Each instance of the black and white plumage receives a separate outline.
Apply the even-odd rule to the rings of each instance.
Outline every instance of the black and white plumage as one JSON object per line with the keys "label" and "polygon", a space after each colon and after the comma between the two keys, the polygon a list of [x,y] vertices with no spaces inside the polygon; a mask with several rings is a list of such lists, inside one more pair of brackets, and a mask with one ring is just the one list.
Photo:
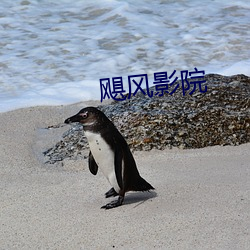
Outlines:
{"label": "black and white plumage", "polygon": [[122,205],[126,191],[147,191],[154,188],[140,176],[133,156],[126,141],[110,120],[106,116],[103,112],[94,107],[88,107],[83,109],[75,115],[65,120],[65,123],[77,122],[81,123],[89,144],[90,149],[89,158],[89,168],[91,173],[96,175],[99,167],[113,188],[104,194],[108,197],[119,195],[118,200],[116,200],[103,206],[102,208],[108,209]]}

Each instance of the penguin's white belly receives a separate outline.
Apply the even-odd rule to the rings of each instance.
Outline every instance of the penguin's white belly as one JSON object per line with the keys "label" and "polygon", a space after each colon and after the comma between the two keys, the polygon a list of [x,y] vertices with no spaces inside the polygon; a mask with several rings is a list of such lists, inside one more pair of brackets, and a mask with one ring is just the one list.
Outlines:
{"label": "penguin's white belly", "polygon": [[120,189],[116,178],[114,160],[114,153],[113,151],[103,138],[99,134],[86,131],[85,134],[87,138],[90,148],[91,151],[96,163],[103,173],[104,175],[108,180],[112,187],[114,187],[115,190],[118,194]]}

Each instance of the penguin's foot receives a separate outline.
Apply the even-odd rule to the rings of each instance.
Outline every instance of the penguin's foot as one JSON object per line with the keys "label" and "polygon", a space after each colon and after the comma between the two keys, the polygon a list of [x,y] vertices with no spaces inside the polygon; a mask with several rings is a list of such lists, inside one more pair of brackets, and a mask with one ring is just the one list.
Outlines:
{"label": "penguin's foot", "polygon": [[119,196],[118,200],[113,201],[101,207],[103,209],[109,209],[117,207],[122,205],[124,198],[125,197]]}
{"label": "penguin's foot", "polygon": [[108,192],[105,193],[105,196],[106,198],[113,197],[117,196],[119,194],[113,189],[115,188],[111,188]]}

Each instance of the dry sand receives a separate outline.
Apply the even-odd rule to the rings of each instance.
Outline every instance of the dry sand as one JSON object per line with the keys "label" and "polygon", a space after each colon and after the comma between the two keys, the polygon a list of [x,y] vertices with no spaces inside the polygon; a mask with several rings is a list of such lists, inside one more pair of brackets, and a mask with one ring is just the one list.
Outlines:
{"label": "dry sand", "polygon": [[156,249],[249,249],[250,245],[250,144],[241,145],[236,147],[228,146],[224,147],[218,146],[209,148],[190,150],[173,150],[142,152],[135,152],[134,155],[141,175],[156,188],[155,192],[145,193],[127,193],[124,206],[109,210],[101,210],[101,206],[107,203],[104,194],[110,187],[101,172],[94,176],[88,171],[87,160],[77,161],[65,161],[63,165],[44,165],[41,161],[41,152],[57,142],[67,127],[50,130],[42,129],[47,126],[63,122],[65,118],[75,113],[81,108],[94,103],[83,103],[74,105],[55,107],[41,107],[22,109],[0,114],[0,149],[0,249]]}

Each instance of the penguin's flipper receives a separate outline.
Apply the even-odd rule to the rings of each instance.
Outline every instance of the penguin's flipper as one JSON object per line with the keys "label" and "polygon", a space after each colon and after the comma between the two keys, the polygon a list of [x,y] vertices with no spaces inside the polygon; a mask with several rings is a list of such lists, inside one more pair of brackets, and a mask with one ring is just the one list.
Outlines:
{"label": "penguin's flipper", "polygon": [[117,181],[118,184],[121,190],[123,190],[123,186],[122,173],[122,149],[120,147],[116,146],[115,149],[114,166],[115,164],[115,173]]}
{"label": "penguin's flipper", "polygon": [[113,197],[117,196],[119,194],[114,190],[116,189],[112,188],[107,192],[106,191],[105,196],[106,198]]}
{"label": "penguin's flipper", "polygon": [[98,170],[98,165],[97,165],[93,156],[90,150],[89,155],[89,160],[88,158],[89,168],[90,172],[94,175],[96,175]]}

